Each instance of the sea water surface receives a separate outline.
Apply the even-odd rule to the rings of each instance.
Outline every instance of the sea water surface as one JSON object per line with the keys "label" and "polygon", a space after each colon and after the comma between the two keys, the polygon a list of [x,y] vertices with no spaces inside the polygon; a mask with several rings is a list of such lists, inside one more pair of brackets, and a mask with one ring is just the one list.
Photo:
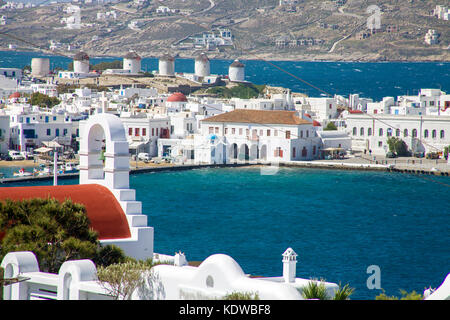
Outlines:
{"label": "sea water surface", "polygon": [[[276,175],[261,175],[260,168],[224,168],[138,174],[130,174],[130,187],[136,189],[137,200],[142,201],[144,214],[148,215],[148,224],[155,228],[155,252],[172,255],[181,250],[190,261],[202,261],[212,254],[223,253],[232,256],[248,274],[263,276],[280,276],[282,272],[281,254],[290,246],[298,253],[297,277],[324,279],[331,282],[347,284],[356,289],[351,299],[373,299],[385,289],[386,294],[400,296],[400,289],[422,293],[426,287],[438,287],[450,271],[450,214],[448,196],[450,181],[448,177],[432,176],[422,177],[397,173],[289,168],[282,168]],[[381,289],[368,290],[367,280],[373,273],[367,273],[368,267],[376,265],[381,269]],[[79,179],[60,180],[59,184],[77,184]],[[52,181],[35,183],[23,183],[19,185],[51,185]]]}
{"label": "sea water surface", "polygon": [[[417,95],[419,90],[423,88],[437,88],[446,92],[450,92],[450,62],[319,62],[297,61],[273,61],[269,63],[261,60],[244,60],[246,79],[255,84],[264,84],[289,88],[295,92],[301,92],[313,97],[324,95],[323,91],[332,96],[336,94],[344,96],[351,94],[358,94],[362,97],[371,98],[375,101],[381,101],[384,96]],[[27,65],[31,65],[31,59],[35,57],[49,57],[51,70],[57,67],[66,69],[72,59],[62,56],[51,56],[46,54],[31,52],[0,51],[0,67],[13,67],[22,68]],[[211,74],[228,75],[228,68],[233,60],[213,59],[211,63]],[[175,72],[194,73],[194,59],[175,59]],[[141,65],[143,71],[152,71],[158,69],[158,58],[143,58]],[[94,65],[106,61],[122,60],[122,57],[91,57],[90,63]],[[316,89],[295,78],[300,78],[321,90]],[[278,69],[270,64],[274,64],[286,72]]]}

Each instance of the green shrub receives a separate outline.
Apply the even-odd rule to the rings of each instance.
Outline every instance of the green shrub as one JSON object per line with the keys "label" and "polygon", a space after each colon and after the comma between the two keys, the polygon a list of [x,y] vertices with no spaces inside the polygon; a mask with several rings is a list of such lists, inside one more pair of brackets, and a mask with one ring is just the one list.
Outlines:
{"label": "green shrub", "polygon": [[247,292],[233,292],[229,294],[228,294],[223,297],[223,300],[259,300],[259,296],[257,293]]}
{"label": "green shrub", "polygon": [[325,285],[326,284],[322,281],[313,280],[309,281],[308,285],[304,287],[301,293],[304,299],[312,299],[327,300],[329,299]]}
{"label": "green shrub", "polygon": [[344,286],[341,285],[341,283],[339,283],[339,287],[337,291],[335,293],[333,300],[349,300],[349,297],[353,294],[354,290],[354,288],[351,288],[348,283]]}

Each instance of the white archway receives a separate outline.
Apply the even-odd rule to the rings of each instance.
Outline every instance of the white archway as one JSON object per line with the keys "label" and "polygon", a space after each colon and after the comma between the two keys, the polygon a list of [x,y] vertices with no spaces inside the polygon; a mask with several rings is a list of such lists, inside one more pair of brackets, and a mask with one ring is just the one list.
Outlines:
{"label": "white archway", "polygon": [[[81,137],[80,148],[80,184],[88,184],[95,183],[103,185],[111,189],[125,189],[129,188],[129,145],[126,136],[124,127],[121,121],[117,116],[106,113],[102,113],[90,117],[85,124]],[[101,159],[103,140],[106,148],[104,154],[104,165]]]}

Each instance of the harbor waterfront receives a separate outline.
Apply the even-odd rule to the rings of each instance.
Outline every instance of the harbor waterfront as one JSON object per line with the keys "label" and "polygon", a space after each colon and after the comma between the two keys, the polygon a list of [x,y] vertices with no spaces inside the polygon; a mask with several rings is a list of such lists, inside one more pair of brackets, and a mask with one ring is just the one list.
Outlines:
{"label": "harbor waterfront", "polygon": [[[418,88],[439,88],[444,91],[450,91],[450,62],[341,62],[323,61],[319,62],[303,61],[272,61],[279,67],[305,79],[316,86],[332,94],[338,94],[342,95],[357,94],[364,97],[371,98],[375,101],[381,100],[385,96],[395,96],[407,94],[417,94]],[[308,86],[289,75],[260,60],[249,60],[244,62],[246,67],[246,80],[256,84],[264,84],[289,88],[296,92],[302,92],[312,96],[319,96],[321,92]],[[50,69],[59,68],[66,69],[72,60],[68,57],[32,52],[0,51],[0,67],[22,68],[30,64],[32,58],[46,57],[50,59]],[[212,59],[211,64],[211,74],[227,74],[230,60]],[[194,59],[180,59],[175,60],[175,72],[192,72],[194,65]],[[143,70],[150,72],[158,69],[158,58],[150,57],[143,57],[141,64]],[[91,57],[92,64],[122,60],[122,57]]]}
{"label": "harbor waterfront", "polygon": [[[256,166],[237,168],[206,168],[191,170],[148,173],[130,175],[130,187],[136,190],[136,199],[142,201],[143,211],[148,217],[148,223],[155,228],[155,249],[160,252],[174,252],[182,250],[189,261],[202,261],[213,252],[229,254],[241,265],[245,273],[257,276],[271,276],[279,274],[281,254],[287,246],[294,248],[298,254],[297,274],[304,278],[324,277],[327,281],[347,283],[356,289],[352,299],[373,299],[383,290],[368,290],[367,283],[369,266],[379,266],[381,273],[381,288],[389,295],[400,295],[400,289],[422,293],[425,288],[439,286],[448,273],[449,241],[448,224],[450,220],[445,186],[440,183],[449,183],[448,177],[435,176],[431,181],[412,175],[377,171],[329,170],[282,167],[273,175],[262,175],[261,168]],[[51,181],[38,181],[12,184],[18,186],[50,185]],[[79,183],[77,178],[57,180],[62,185]]]}

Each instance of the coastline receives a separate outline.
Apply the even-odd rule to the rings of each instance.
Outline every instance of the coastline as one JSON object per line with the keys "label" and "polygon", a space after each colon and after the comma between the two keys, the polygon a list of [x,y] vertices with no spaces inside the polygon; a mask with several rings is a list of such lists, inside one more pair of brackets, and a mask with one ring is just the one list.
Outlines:
{"label": "coastline", "polygon": [[[236,55],[231,54],[219,55],[212,53],[210,59],[213,60],[234,60],[237,56],[240,60],[247,61],[263,61],[265,60],[275,62],[323,62],[360,63],[450,63],[450,49],[446,59],[431,59],[413,58],[409,57],[408,59],[391,59],[384,57],[371,58],[366,56],[356,59],[349,59],[344,56],[338,56],[334,59],[330,57],[311,57],[305,58],[305,56],[294,57],[290,56],[276,55],[269,53],[263,53],[259,59],[256,55],[240,54],[236,53]],[[24,48],[20,48],[20,50],[14,50],[0,47],[1,52],[34,53],[42,55],[50,56],[67,57],[67,55],[46,52],[41,50],[37,50]],[[124,53],[118,52],[114,54],[91,53],[93,59],[121,59]],[[143,54],[141,55],[143,59],[157,59],[159,58],[158,54]],[[177,54],[175,58],[182,59],[194,59],[194,55],[183,55]]]}
{"label": "coastline", "polygon": [[[417,160],[418,162],[393,164],[390,160],[380,160],[375,163],[366,163],[359,161],[349,161],[350,159],[343,160],[325,160],[303,161],[285,161],[273,164],[260,162],[238,162],[223,164],[195,164],[189,165],[185,164],[181,165],[166,164],[156,165],[146,165],[139,167],[130,166],[130,174],[137,174],[157,172],[183,171],[188,170],[211,168],[255,167],[266,168],[266,175],[276,174],[277,167],[340,170],[371,171],[413,174],[440,176],[450,176],[450,166],[445,163],[438,163],[434,166],[431,162],[424,166]],[[9,184],[32,181],[48,181],[53,180],[53,175],[40,176],[5,178],[0,178],[0,184]],[[79,177],[78,173],[59,174],[57,179],[69,179]],[[4,161],[0,161],[0,168],[1,166]]]}

